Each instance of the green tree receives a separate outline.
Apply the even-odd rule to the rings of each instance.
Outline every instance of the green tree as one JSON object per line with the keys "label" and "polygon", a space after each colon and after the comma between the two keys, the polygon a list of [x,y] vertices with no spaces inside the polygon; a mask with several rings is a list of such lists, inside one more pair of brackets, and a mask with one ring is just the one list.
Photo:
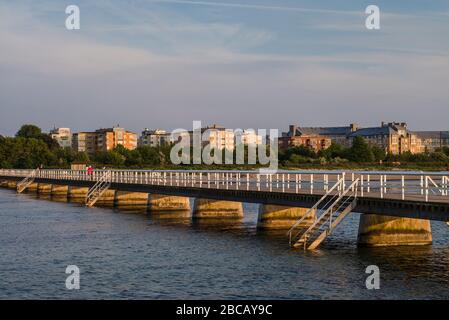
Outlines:
{"label": "green tree", "polygon": [[138,150],[130,150],[126,155],[125,161],[125,165],[129,167],[137,167],[142,166],[143,162],[142,157]]}
{"label": "green tree", "polygon": [[160,149],[147,146],[141,146],[136,149],[136,150],[140,155],[142,163],[145,165],[157,165],[161,164],[161,158],[165,156],[163,154],[161,155],[159,150]]}
{"label": "green tree", "polygon": [[386,157],[386,151],[376,145],[372,145],[374,146],[371,146],[371,150],[373,154],[374,158],[375,162],[384,161]]}
{"label": "green tree", "polygon": [[24,124],[26,125],[22,125],[22,126],[16,134],[16,137],[29,138],[33,138],[38,139],[41,137],[42,133],[41,129],[38,126],[30,124]]}
{"label": "green tree", "polygon": [[285,154],[288,160],[293,154],[298,155],[305,157],[312,158],[316,158],[317,156],[316,152],[311,148],[303,145],[298,146],[294,147],[288,149]]}
{"label": "green tree", "polygon": [[52,138],[49,134],[42,133],[37,139],[41,140],[46,143],[49,148],[50,149],[54,151],[60,149],[62,149],[61,148],[57,141]]}
{"label": "green tree", "polygon": [[100,151],[94,154],[93,159],[94,162],[98,164],[103,165],[119,167],[123,166],[125,163],[126,159],[123,155],[118,152],[114,150],[110,151]]}
{"label": "green tree", "polygon": [[365,139],[359,136],[358,136],[354,138],[353,142],[352,147],[348,149],[347,159],[354,162],[373,162],[374,160],[374,156],[370,146],[368,144],[365,140]]}
{"label": "green tree", "polygon": [[433,162],[445,162],[449,161],[449,157],[443,152],[434,152],[429,155],[429,160]]}
{"label": "green tree", "polygon": [[58,158],[54,153],[50,151],[47,145],[41,140],[30,138],[17,137],[15,138],[7,138],[2,141],[0,148],[2,166],[17,168],[35,168],[41,165],[48,166],[53,166],[58,164]]}
{"label": "green tree", "polygon": [[41,128],[35,125],[31,124],[24,124],[19,130],[16,134],[16,137],[32,139],[30,138],[41,140],[46,143],[50,150],[56,150],[60,148],[59,144],[48,134],[42,132]]}
{"label": "green tree", "polygon": [[333,159],[338,157],[341,158],[345,156],[346,149],[341,145],[336,143],[332,143],[328,148],[323,150],[319,151],[318,155],[326,158],[327,159]]}
{"label": "green tree", "polygon": [[90,161],[88,154],[85,152],[75,152],[73,155],[72,160],[73,158],[72,163],[73,161],[87,163]]}
{"label": "green tree", "polygon": [[308,163],[314,162],[312,161],[314,160],[309,157],[307,157],[297,154],[292,154],[287,163],[291,165],[296,165]]}
{"label": "green tree", "polygon": [[449,147],[443,147],[442,150],[443,153],[447,155],[445,156],[449,156]]}

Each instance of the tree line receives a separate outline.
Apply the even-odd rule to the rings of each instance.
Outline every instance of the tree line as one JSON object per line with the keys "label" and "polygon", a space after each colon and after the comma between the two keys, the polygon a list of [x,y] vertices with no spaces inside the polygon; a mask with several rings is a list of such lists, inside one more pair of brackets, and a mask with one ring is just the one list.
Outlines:
{"label": "tree line", "polygon": [[[74,162],[90,164],[100,167],[131,168],[148,168],[167,167],[171,166],[170,156],[171,146],[152,147],[148,146],[140,146],[133,150],[129,150],[120,145],[109,151],[99,151],[90,156],[84,152],[77,152],[69,148],[62,148],[49,134],[43,133],[39,127],[28,124],[21,127],[14,137],[0,137],[0,168],[36,168],[41,166],[49,168],[67,168]],[[399,155],[387,154],[380,148],[369,144],[361,137],[355,137],[352,146],[348,148],[334,143],[327,149],[316,152],[312,149],[305,146],[293,147],[279,152],[279,164],[283,167],[320,166],[337,166],[354,164],[403,163],[424,163],[431,164],[436,163],[447,166],[449,162],[449,148],[445,147],[433,152],[418,154],[406,152]],[[220,165],[224,168],[239,167],[235,165]]]}
{"label": "tree line", "polygon": [[119,167],[130,167],[159,166],[169,162],[170,147],[155,148],[146,146],[139,147],[134,150],[128,150],[120,145],[113,150],[109,151],[100,151],[90,156],[87,153],[74,151],[70,148],[62,148],[49,134],[43,133],[41,129],[34,125],[27,124],[21,127],[14,137],[6,137],[0,136],[0,168],[36,168],[42,166],[48,168],[68,168],[74,162],[93,164],[98,166]]}
{"label": "tree line", "polygon": [[354,163],[358,164],[381,163],[438,163],[445,164],[449,163],[449,147],[445,147],[438,149],[434,152],[430,152],[415,154],[408,152],[404,152],[398,155],[389,153],[377,146],[368,144],[363,137],[355,137],[351,147],[345,147],[339,144],[333,143],[327,149],[316,152],[311,148],[304,146],[293,147],[280,152],[279,159],[281,164],[285,166],[296,166],[306,164],[319,164],[323,165],[334,164]]}

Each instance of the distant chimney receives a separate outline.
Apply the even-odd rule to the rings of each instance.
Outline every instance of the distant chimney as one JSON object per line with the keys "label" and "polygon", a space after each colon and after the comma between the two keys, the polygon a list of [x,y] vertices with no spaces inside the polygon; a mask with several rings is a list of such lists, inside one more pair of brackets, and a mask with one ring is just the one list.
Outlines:
{"label": "distant chimney", "polygon": [[289,125],[289,132],[290,136],[295,136],[296,134],[296,128],[298,128],[294,125]]}
{"label": "distant chimney", "polygon": [[353,132],[357,131],[359,129],[359,125],[355,123],[351,123],[350,126],[350,131]]}

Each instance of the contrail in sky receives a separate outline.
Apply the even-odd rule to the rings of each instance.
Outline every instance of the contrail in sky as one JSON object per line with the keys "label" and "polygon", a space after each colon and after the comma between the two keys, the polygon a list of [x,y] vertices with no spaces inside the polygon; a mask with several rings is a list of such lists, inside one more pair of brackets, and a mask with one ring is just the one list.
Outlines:
{"label": "contrail in sky", "polygon": [[262,10],[283,11],[310,13],[336,14],[348,14],[346,15],[360,14],[360,12],[348,11],[331,10],[319,9],[315,9],[295,7],[279,6],[262,5],[254,4],[247,4],[228,2],[211,2],[205,1],[183,0],[151,0],[151,2],[166,3],[178,4],[191,5],[206,6],[227,7],[239,8],[252,9]]}

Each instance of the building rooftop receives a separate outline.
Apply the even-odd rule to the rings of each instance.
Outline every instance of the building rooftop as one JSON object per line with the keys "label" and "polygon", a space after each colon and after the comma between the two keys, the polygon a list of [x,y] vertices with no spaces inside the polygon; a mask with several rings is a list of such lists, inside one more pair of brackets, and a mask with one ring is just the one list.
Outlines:
{"label": "building rooftop", "polygon": [[430,139],[449,139],[449,131],[415,131],[413,132],[410,133],[417,135],[419,138]]}
{"label": "building rooftop", "polygon": [[349,137],[364,136],[381,135],[385,135],[392,134],[396,132],[392,127],[388,126],[381,126],[381,127],[361,128],[356,131],[349,134]]}
{"label": "building rooftop", "polygon": [[152,135],[150,134],[157,135],[163,135],[167,134],[166,130],[160,129],[153,129],[145,128],[142,132],[143,135]]}
{"label": "building rooftop", "polygon": [[339,135],[344,136],[348,135],[351,131],[351,129],[348,125],[348,127],[297,127],[295,131],[295,136],[308,135]]}

